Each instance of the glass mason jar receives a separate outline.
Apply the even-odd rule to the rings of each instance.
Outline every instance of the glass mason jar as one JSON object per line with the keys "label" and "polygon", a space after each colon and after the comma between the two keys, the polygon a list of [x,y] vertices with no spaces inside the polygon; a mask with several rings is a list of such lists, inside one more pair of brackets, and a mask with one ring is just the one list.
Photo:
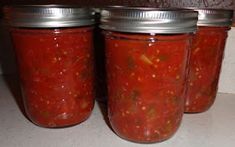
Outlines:
{"label": "glass mason jar", "polygon": [[107,64],[108,102],[108,114],[111,125],[114,131],[121,137],[130,141],[142,143],[150,143],[163,141],[171,137],[176,131],[180,124],[184,110],[184,96],[186,80],[187,66],[190,49],[192,34],[196,29],[197,17],[197,12],[183,10],[159,9],[151,8],[117,7],[105,8],[101,13],[101,26],[104,30],[105,39]]}
{"label": "glass mason jar", "polygon": [[17,57],[22,87],[22,92],[24,96],[24,101],[26,112],[30,120],[39,126],[52,128],[57,127],[64,127],[77,124],[87,119],[92,111],[94,103],[93,84],[93,29],[92,24],[94,24],[93,13],[89,9],[55,5],[41,6],[32,6],[23,6],[5,7],[5,15],[8,22],[11,27],[10,30]]}
{"label": "glass mason jar", "polygon": [[193,38],[192,46],[192,50],[190,60],[190,64],[189,68],[190,70],[189,74],[188,79],[185,108],[185,112],[194,113],[203,112],[209,109],[212,105],[214,103],[217,92],[219,78],[221,67],[224,51],[227,35],[228,30],[229,30],[232,23],[233,10],[202,9],[197,10],[199,13],[199,19],[198,24],[199,28],[198,31]]}

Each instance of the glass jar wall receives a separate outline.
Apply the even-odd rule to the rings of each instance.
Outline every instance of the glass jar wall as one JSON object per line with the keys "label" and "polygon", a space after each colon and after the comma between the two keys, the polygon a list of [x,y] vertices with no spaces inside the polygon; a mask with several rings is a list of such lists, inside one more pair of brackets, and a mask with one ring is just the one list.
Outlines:
{"label": "glass jar wall", "polygon": [[[93,28],[91,25],[94,23],[92,17],[92,13],[89,9],[71,7],[57,6],[52,6],[24,6],[8,7],[5,9],[6,17],[11,27],[10,30],[16,53],[20,75],[22,90],[26,112],[31,121],[40,126],[45,127],[64,127],[77,124],[87,119],[92,111],[94,103],[93,82],[94,78],[93,71]],[[16,15],[16,13],[20,14],[22,15]]]}
{"label": "glass jar wall", "polygon": [[188,59],[191,45],[192,32],[196,30],[197,12],[182,10],[161,10],[149,8],[143,8],[113,7],[105,9],[101,14],[101,26],[104,30],[106,51],[108,94],[108,103],[109,119],[112,127],[119,136],[130,141],[145,143],[159,142],[170,138],[176,131],[180,124],[184,110],[184,96],[186,81]]}
{"label": "glass jar wall", "polygon": [[203,112],[209,109],[212,105],[214,103],[217,92],[220,73],[221,67],[227,35],[231,25],[232,21],[232,17],[233,11],[229,10],[223,10],[203,9],[201,10],[197,10],[199,13],[199,19],[198,24],[199,28],[197,32],[193,38],[192,50],[190,60],[190,67],[189,65],[190,70],[188,78],[185,108],[185,112],[194,113]]}

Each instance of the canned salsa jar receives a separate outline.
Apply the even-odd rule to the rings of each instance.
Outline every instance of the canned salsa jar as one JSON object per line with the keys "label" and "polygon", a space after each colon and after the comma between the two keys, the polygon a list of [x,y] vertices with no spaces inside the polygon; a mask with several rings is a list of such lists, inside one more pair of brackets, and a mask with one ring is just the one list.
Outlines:
{"label": "canned salsa jar", "polygon": [[47,6],[37,6],[25,6],[5,7],[5,16],[11,27],[10,30],[16,53],[19,69],[22,88],[22,92],[24,96],[24,101],[26,112],[30,120],[36,124],[43,127],[64,127],[77,124],[87,119],[92,111],[94,103],[93,82],[93,41],[92,25],[94,21],[92,17],[93,13],[89,9],[64,6],[49,5]]}
{"label": "canned salsa jar", "polygon": [[197,10],[199,13],[199,19],[198,24],[199,28],[198,31],[193,38],[192,50],[191,54],[190,63],[190,67],[189,65],[190,70],[188,78],[188,86],[186,95],[185,112],[194,113],[203,112],[209,109],[212,105],[214,103],[217,92],[220,73],[221,67],[224,51],[227,35],[228,30],[229,30],[232,23],[233,10],[203,9]]}
{"label": "canned salsa jar", "polygon": [[160,142],[169,138],[175,133],[180,124],[184,110],[184,98],[188,60],[190,49],[192,34],[196,29],[197,17],[197,12],[183,10],[179,10],[147,8],[123,7],[110,7],[105,9],[101,13],[101,26],[104,30],[106,50],[107,66],[108,100],[108,114],[111,125],[113,129],[120,137],[133,142],[146,143]]}

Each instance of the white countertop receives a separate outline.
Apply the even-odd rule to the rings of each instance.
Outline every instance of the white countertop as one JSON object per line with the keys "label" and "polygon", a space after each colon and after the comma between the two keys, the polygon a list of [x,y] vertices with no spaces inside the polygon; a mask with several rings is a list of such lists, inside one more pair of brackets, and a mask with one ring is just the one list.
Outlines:
{"label": "white countertop", "polygon": [[97,102],[92,114],[88,120],[76,126],[62,129],[47,129],[36,126],[26,119],[20,110],[14,98],[19,96],[18,84],[14,82],[15,78],[12,76],[8,76],[8,83],[0,76],[0,147],[111,147],[138,147],[145,146],[152,147],[150,146],[159,147],[235,147],[235,95],[231,94],[218,94],[216,103],[214,105],[209,111],[199,114],[185,114],[180,128],[176,134],[170,139],[161,143],[147,144],[149,145],[132,143],[124,140],[115,135],[105,122],[104,117],[101,112],[102,112]]}

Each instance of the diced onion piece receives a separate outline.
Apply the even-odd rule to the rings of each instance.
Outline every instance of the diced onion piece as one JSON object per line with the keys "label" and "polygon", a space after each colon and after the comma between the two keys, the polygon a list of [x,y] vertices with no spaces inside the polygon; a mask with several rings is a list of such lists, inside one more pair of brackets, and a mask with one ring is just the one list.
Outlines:
{"label": "diced onion piece", "polygon": [[150,65],[154,64],[153,63],[146,55],[142,54],[140,58],[142,61]]}

